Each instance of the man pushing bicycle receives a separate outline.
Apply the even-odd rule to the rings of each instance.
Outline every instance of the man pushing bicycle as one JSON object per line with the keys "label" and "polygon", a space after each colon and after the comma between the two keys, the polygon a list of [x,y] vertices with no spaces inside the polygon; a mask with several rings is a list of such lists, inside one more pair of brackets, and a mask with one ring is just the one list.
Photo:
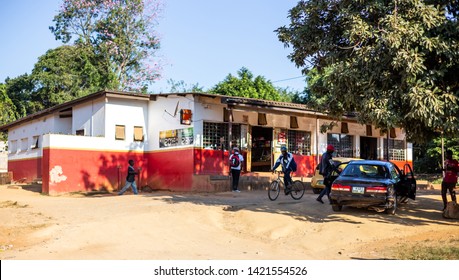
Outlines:
{"label": "man pushing bicycle", "polygon": [[279,165],[282,165],[282,170],[284,174],[284,180],[285,190],[284,188],[285,196],[289,194],[291,190],[291,186],[292,180],[290,174],[293,170],[294,173],[297,169],[297,165],[294,159],[293,154],[287,152],[287,148],[284,146],[281,147],[281,154],[275,163],[271,170],[273,173]]}

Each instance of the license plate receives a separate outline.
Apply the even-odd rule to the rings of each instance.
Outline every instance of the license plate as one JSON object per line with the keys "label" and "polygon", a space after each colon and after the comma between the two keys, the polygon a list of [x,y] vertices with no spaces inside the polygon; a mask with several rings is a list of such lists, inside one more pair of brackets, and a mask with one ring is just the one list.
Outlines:
{"label": "license plate", "polygon": [[352,187],[352,193],[360,194],[364,194],[365,190],[365,188],[363,187]]}

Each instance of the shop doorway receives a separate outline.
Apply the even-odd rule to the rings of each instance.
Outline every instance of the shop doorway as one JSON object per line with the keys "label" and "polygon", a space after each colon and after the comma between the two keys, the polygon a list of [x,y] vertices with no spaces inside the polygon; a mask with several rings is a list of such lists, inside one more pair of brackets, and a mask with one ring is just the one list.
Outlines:
{"label": "shop doorway", "polygon": [[377,156],[377,138],[367,137],[360,137],[360,147],[361,145],[360,152],[360,158],[365,159],[374,160],[378,159]]}
{"label": "shop doorway", "polygon": [[270,171],[272,162],[271,160],[272,154],[272,147],[273,129],[264,127],[254,126],[252,129],[252,136],[251,159],[251,171],[257,172],[266,172]]}

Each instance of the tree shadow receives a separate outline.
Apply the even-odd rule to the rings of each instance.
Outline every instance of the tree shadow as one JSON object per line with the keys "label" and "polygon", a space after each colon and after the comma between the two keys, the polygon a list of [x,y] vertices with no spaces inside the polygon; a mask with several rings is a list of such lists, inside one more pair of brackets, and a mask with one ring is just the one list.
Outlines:
{"label": "tree shadow", "polygon": [[344,206],[341,212],[333,212],[330,205],[324,204],[323,207],[310,207],[311,204],[316,204],[315,199],[317,195],[305,193],[304,197],[300,200],[296,201],[287,196],[283,198],[279,197],[277,201],[269,201],[266,191],[257,191],[245,192],[238,194],[228,192],[222,193],[171,193],[168,195],[159,197],[155,194],[155,199],[160,199],[170,203],[178,204],[183,203],[190,203],[198,205],[213,206],[220,206],[224,211],[237,212],[242,210],[246,211],[270,213],[284,215],[292,217],[297,220],[318,223],[341,222],[355,224],[364,224],[354,218],[360,218],[379,223],[392,224],[397,224],[406,226],[439,225],[446,225],[459,226],[459,220],[444,219],[440,210],[442,207],[442,201],[428,196],[435,195],[441,196],[439,190],[434,191],[430,190],[426,191],[418,191],[418,195],[415,201],[410,200],[405,204],[399,205],[396,215],[391,215],[384,213],[379,213],[373,210],[361,208],[348,207]]}

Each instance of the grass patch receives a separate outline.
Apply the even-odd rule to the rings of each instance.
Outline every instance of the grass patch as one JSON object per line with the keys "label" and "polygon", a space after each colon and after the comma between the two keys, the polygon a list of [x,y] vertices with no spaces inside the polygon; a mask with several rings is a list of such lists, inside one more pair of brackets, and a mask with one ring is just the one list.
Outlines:
{"label": "grass patch", "polygon": [[25,208],[29,206],[26,204],[20,204],[16,201],[12,202],[14,201],[7,200],[9,201],[4,201],[0,202],[0,208]]}
{"label": "grass patch", "polygon": [[454,239],[449,241],[437,242],[433,242],[427,241],[423,243],[418,243],[413,246],[405,245],[399,248],[396,258],[404,260],[459,260],[459,240]]}

